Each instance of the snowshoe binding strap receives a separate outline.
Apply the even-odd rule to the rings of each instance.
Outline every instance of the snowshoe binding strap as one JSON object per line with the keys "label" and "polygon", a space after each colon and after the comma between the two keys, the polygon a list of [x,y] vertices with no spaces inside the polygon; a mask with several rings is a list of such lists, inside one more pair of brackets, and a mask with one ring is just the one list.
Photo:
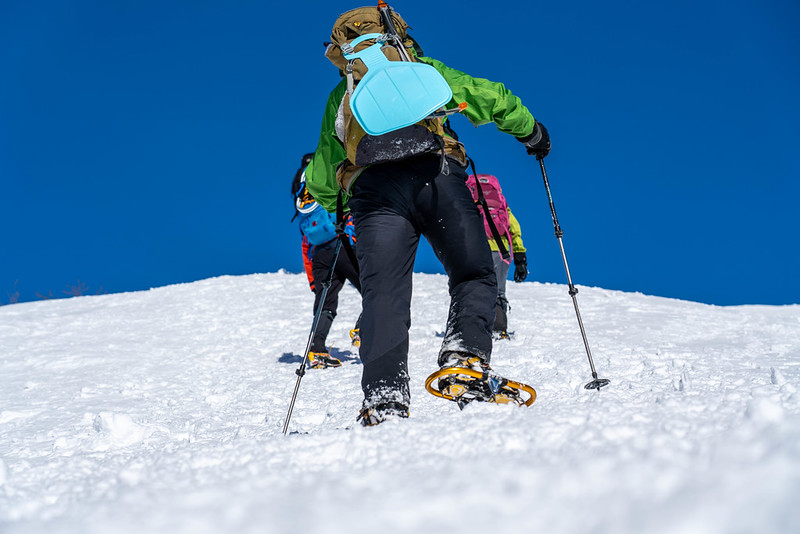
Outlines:
{"label": "snowshoe binding strap", "polygon": [[490,402],[500,404],[515,404],[519,406],[530,406],[536,400],[536,391],[530,386],[519,382],[513,381],[486,371],[482,372],[477,370],[465,367],[446,367],[434,372],[426,379],[425,388],[433,395],[456,402],[461,409],[472,401]]}
{"label": "snowshoe binding strap", "polygon": [[327,353],[309,352],[308,359],[310,369],[320,369],[332,367],[340,367],[342,364],[340,360]]}

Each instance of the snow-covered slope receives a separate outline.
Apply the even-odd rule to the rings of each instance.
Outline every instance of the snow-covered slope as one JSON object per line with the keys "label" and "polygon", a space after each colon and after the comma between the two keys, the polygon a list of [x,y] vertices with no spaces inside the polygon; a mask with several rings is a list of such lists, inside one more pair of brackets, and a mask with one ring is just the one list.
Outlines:
{"label": "snow-covered slope", "polygon": [[800,515],[800,306],[721,307],[584,287],[578,298],[599,373],[613,382],[599,393],[582,389],[591,375],[568,293],[563,285],[509,284],[511,340],[496,343],[493,364],[496,372],[534,385],[540,397],[531,408],[472,404],[461,413],[456,405],[425,393],[422,382],[434,369],[448,304],[445,276],[415,274],[410,363],[412,379],[411,418],[365,429],[354,423],[360,403],[360,362],[347,337],[360,308],[356,292],[346,287],[329,340],[344,363],[342,368],[308,372],[302,382],[288,437],[281,432],[311,321],[312,297],[303,274],[270,274],[220,278],[140,292],[21,304],[0,308],[0,533],[231,533],[344,532],[348,533],[453,531],[472,532],[680,533],[795,532]]}

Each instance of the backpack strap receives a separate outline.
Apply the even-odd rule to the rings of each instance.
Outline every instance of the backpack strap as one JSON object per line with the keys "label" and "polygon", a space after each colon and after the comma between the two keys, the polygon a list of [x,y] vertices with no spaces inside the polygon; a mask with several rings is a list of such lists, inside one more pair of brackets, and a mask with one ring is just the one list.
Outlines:
{"label": "backpack strap", "polygon": [[346,219],[344,212],[342,192],[340,188],[337,197],[336,220],[336,230],[337,234],[345,248],[345,251],[352,264],[357,275],[360,276],[360,271],[357,259],[349,238],[345,231]]}
{"label": "backpack strap", "polygon": [[469,157],[469,162],[475,177],[476,187],[478,198],[475,202],[477,206],[482,206],[484,211],[486,220],[503,259],[507,262],[509,262],[511,257],[506,247],[503,243],[499,232],[491,216],[489,207],[483,194],[473,160]]}

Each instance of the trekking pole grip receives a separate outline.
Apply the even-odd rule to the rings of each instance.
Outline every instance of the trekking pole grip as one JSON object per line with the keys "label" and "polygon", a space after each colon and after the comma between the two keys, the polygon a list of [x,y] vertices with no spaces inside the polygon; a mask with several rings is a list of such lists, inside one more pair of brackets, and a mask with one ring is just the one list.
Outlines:
{"label": "trekking pole grip", "polygon": [[537,155],[537,160],[539,163],[548,199],[556,237],[561,239],[563,236],[563,231],[560,226],[557,216],[550,188],[549,181],[542,157]]}

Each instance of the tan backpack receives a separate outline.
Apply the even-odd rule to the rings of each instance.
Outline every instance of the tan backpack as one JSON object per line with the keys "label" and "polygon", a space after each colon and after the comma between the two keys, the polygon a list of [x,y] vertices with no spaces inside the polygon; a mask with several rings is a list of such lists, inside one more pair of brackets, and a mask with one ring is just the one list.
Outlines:
{"label": "tan backpack", "polygon": [[[342,47],[351,42],[359,36],[372,33],[388,33],[382,22],[379,7],[361,7],[346,12],[338,17],[331,32],[331,44],[327,48],[325,56],[344,74],[347,72],[348,60],[344,58]],[[401,57],[400,52],[397,48],[388,44],[381,49],[390,61],[399,61],[413,59],[414,55],[411,51],[413,47],[413,40],[408,37],[407,31],[409,27],[399,14],[391,10],[392,21],[403,45],[407,49],[405,57]],[[356,61],[353,65],[353,76],[356,82],[360,80],[366,72],[362,61]],[[356,53],[374,44],[375,40],[369,39],[355,48]]]}
{"label": "tan backpack", "polygon": [[[353,88],[366,75],[366,68],[360,59],[349,61],[344,57],[343,49],[349,49],[349,44],[359,36],[372,33],[389,34],[391,38],[381,49],[389,61],[416,61],[415,42],[408,34],[408,25],[398,13],[388,10],[398,38],[392,38],[390,30],[385,27],[381,15],[380,6],[388,8],[385,3],[379,2],[379,7],[361,7],[345,12],[335,21],[331,34],[331,41],[325,55],[348,80],[348,89],[339,107],[336,122],[336,133],[344,145],[349,164],[339,168],[339,181],[346,191],[349,187],[349,178],[357,169],[370,164],[401,160],[418,154],[434,152],[456,154],[457,159],[465,160],[463,148],[458,142],[444,136],[443,118],[428,118],[410,126],[378,136],[367,135],[352,113],[349,103]],[[375,44],[376,39],[367,39],[352,50],[358,52]],[[447,166],[443,157],[443,168]]]}

